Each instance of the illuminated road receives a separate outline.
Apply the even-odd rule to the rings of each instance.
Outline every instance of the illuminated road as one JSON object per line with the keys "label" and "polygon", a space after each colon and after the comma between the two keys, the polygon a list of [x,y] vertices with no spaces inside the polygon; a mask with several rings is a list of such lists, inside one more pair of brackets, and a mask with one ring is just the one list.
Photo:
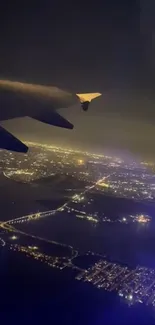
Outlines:
{"label": "illuminated road", "polygon": [[[54,244],[62,247],[71,249],[72,255],[70,259],[70,261],[74,258],[78,256],[78,251],[74,249],[73,248],[72,246],[61,243],[55,241],[49,240],[45,238],[33,235],[30,234],[23,231],[17,229],[11,226],[6,222],[2,222],[1,224],[0,222],[0,227],[4,230],[11,232],[14,232],[19,234],[22,235],[38,240],[43,241],[50,244]],[[0,238],[1,243],[2,241],[2,246],[6,246],[4,245],[6,244],[2,238]]]}
{"label": "illuminated road", "polygon": [[48,210],[50,211],[39,212],[32,214],[31,214],[24,216],[18,218],[12,219],[6,222],[3,223],[8,224],[10,225],[13,224],[26,222],[39,219],[42,218],[51,216],[53,213],[54,215],[57,210]]}
{"label": "illuminated road", "polygon": [[1,222],[0,225],[1,228],[7,231],[11,232],[15,232],[29,237],[43,241],[45,241],[45,242],[54,244],[59,245],[61,246],[71,248],[69,249],[73,250],[73,247],[69,245],[65,245],[65,244],[54,241],[49,240],[38,236],[32,235],[23,231],[17,229],[11,226],[6,222]]}

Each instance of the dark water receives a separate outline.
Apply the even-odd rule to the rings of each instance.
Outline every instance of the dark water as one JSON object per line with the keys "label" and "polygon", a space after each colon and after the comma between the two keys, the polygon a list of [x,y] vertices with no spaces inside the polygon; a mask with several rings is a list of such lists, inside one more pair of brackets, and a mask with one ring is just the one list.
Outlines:
{"label": "dark water", "polygon": [[86,220],[77,219],[74,215],[63,213],[59,214],[27,223],[20,224],[21,229],[30,233],[73,246],[74,248],[78,249],[81,253],[89,250],[105,255],[112,260],[127,264],[134,266],[138,264],[153,267],[155,267],[155,261],[154,257],[155,253],[155,228],[153,222],[147,225],[132,223],[134,224],[108,223],[102,223],[94,224]]}

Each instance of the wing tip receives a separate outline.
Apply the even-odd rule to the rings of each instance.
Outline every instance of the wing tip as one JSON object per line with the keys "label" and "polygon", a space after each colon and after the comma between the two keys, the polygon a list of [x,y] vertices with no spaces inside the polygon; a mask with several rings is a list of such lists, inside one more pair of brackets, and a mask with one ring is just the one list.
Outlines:
{"label": "wing tip", "polygon": [[18,152],[19,153],[27,153],[29,149],[27,146],[22,143],[21,144],[23,145],[20,145],[15,148],[14,147],[14,151]]}
{"label": "wing tip", "polygon": [[90,93],[76,94],[76,95],[80,100],[81,103],[87,101],[91,102],[92,100],[96,98],[101,96],[103,94],[98,92],[96,93]]}

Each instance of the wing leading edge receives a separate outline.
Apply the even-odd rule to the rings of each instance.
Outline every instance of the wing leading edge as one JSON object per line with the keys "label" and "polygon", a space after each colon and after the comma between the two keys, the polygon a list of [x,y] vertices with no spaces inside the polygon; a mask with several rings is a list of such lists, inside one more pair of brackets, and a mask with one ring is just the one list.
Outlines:
{"label": "wing leading edge", "polygon": [[0,148],[12,151],[26,153],[28,151],[28,147],[18,139],[2,127],[0,125]]}

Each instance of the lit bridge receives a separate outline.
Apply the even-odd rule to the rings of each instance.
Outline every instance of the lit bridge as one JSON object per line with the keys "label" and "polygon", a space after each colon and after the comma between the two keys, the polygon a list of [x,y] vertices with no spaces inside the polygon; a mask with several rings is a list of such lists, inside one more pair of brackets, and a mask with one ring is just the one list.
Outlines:
{"label": "lit bridge", "polygon": [[10,221],[3,222],[3,224],[7,224],[10,225],[20,223],[26,222],[39,219],[42,218],[50,216],[55,214],[58,210],[51,210],[47,211],[39,212],[31,214],[17,218],[9,220]]}

